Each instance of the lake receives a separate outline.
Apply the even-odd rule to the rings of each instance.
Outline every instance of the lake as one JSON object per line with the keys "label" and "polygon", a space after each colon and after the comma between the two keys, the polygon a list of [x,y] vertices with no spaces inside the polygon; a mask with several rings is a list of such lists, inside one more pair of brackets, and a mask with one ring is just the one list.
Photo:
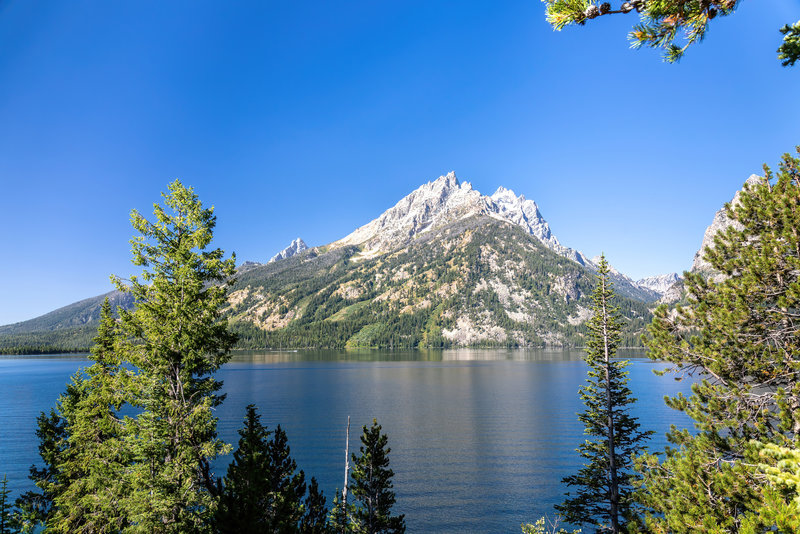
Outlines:
{"label": "lake", "polygon": [[[580,458],[574,450],[583,439],[583,429],[574,414],[583,409],[576,390],[587,378],[581,351],[511,350],[453,350],[449,351],[382,352],[316,351],[239,353],[218,372],[228,398],[218,410],[220,437],[235,445],[246,404],[257,403],[264,423],[273,429],[279,423],[286,431],[293,456],[308,478],[316,476],[330,504],[335,490],[342,487],[346,420],[351,415],[351,450],[357,448],[362,425],[369,425],[375,417],[389,436],[391,468],[395,471],[396,512],[405,513],[408,532],[519,532],[519,525],[553,513],[553,505],[561,502],[565,488],[559,480],[580,468]],[[84,356],[6,356],[0,358],[0,474],[6,473],[14,495],[29,487],[28,466],[38,461],[35,416],[51,407],[72,373],[88,363]],[[630,385],[639,400],[634,410],[643,428],[656,430],[650,449],[663,449],[664,435],[670,425],[691,426],[688,418],[665,407],[662,396],[688,391],[691,384],[652,374],[665,366],[646,359],[641,351],[620,351],[621,356],[631,358]],[[216,472],[222,476],[230,456],[217,461]]]}

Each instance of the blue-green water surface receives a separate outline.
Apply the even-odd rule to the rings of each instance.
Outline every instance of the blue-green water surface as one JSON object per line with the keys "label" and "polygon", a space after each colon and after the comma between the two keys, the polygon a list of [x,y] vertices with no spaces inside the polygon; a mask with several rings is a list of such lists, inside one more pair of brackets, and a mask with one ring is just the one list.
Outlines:
{"label": "blue-green water surface", "polygon": [[[587,374],[581,351],[456,350],[428,352],[370,352],[314,351],[238,353],[218,374],[228,398],[217,410],[221,438],[235,445],[246,404],[257,403],[264,423],[273,429],[279,423],[287,433],[293,456],[309,478],[316,476],[329,502],[343,482],[346,416],[351,416],[351,449],[358,446],[361,427],[376,418],[388,435],[397,502],[395,511],[405,513],[408,532],[519,532],[519,524],[553,513],[553,505],[561,501],[565,488],[559,480],[581,467],[575,448],[585,437],[575,414],[583,408],[577,393]],[[65,356],[0,357],[0,475],[7,473],[13,493],[28,490],[27,467],[38,461],[35,416],[41,411],[50,409],[72,373],[88,363],[85,357]],[[644,428],[657,431],[650,448],[663,450],[665,430],[673,423],[688,427],[688,419],[664,406],[662,396],[688,390],[690,384],[654,375],[651,371],[665,367],[645,359],[640,351],[621,352],[633,361],[629,368],[632,388],[639,400],[634,410]],[[221,476],[231,456],[216,461],[216,473]]]}

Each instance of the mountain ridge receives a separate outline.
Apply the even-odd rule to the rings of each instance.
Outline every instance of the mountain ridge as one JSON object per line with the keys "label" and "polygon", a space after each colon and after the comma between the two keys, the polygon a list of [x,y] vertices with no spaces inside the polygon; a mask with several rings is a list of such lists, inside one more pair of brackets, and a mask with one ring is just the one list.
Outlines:
{"label": "mountain ridge", "polygon": [[[578,251],[560,244],[534,201],[501,186],[491,195],[483,195],[451,172],[418,187],[376,218],[329,245],[308,248],[299,237],[265,264],[245,261],[238,269],[225,314],[233,328],[242,335],[241,347],[310,346],[337,348],[352,346],[403,347],[580,345],[590,309],[586,299],[591,290],[597,265]],[[86,337],[102,295],[60,310],[75,311],[72,324],[56,310],[30,322],[27,333],[16,328],[17,339],[37,341],[32,325],[42,328],[43,339],[67,338],[70,324],[84,333],[71,340],[70,348]],[[611,275],[628,322],[627,339],[635,343],[649,313],[647,303],[659,298],[657,281],[635,281],[616,271]]]}

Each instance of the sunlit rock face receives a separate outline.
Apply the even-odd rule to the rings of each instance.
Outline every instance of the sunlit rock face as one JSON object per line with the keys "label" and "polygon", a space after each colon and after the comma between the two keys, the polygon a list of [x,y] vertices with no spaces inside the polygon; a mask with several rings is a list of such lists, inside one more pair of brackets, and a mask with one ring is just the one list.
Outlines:
{"label": "sunlit rock face", "polygon": [[308,247],[304,241],[300,238],[296,238],[298,239],[293,240],[290,245],[278,253],[270,259],[268,263],[271,263],[294,256],[308,249]]}
{"label": "sunlit rock face", "polygon": [[552,250],[582,265],[591,263],[582,253],[561,245],[542,216],[535,202],[501,186],[492,196],[483,195],[468,182],[460,182],[453,171],[419,187],[374,220],[356,230],[344,238],[333,243],[333,247],[356,245],[362,247],[362,255],[367,257],[374,256],[403,247],[423,234],[461,219],[465,219],[478,215],[484,215],[512,223],[522,228]]}
{"label": "sunlit rock face", "polygon": [[[714,270],[710,264],[704,258],[706,249],[714,248],[714,236],[732,226],[739,227],[738,223],[729,218],[723,206],[715,215],[711,223],[705,231],[701,245],[694,258],[690,272],[703,274],[715,281],[721,280],[722,275]],[[682,279],[675,282],[664,294],[659,302],[667,304],[677,302],[683,297],[685,290]],[[754,186],[764,178],[754,174],[746,180],[745,185]],[[739,203],[742,190],[738,190],[731,201],[731,205],[735,206]]]}

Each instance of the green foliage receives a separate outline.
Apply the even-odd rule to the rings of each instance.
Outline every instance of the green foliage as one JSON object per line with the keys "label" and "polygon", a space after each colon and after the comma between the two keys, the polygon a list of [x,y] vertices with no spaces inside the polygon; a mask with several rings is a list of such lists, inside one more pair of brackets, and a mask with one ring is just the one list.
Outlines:
{"label": "green foliage", "polygon": [[703,39],[711,21],[718,16],[726,16],[732,14],[740,0],[625,0],[615,11],[609,2],[598,3],[593,0],[543,0],[546,5],[546,16],[549,23],[558,31],[570,24],[584,25],[586,21],[604,15],[628,13],[635,11],[640,14],[641,23],[635,25],[629,36],[633,49],[644,46],[665,49],[665,61],[674,62],[681,58],[688,46]]}
{"label": "green foliage", "polygon": [[784,35],[782,43],[778,50],[778,59],[782,61],[782,66],[793,66],[800,57],[800,20],[793,25],[788,24],[781,28],[780,32]]}
{"label": "green foliage", "polygon": [[[632,48],[648,47],[664,50],[664,59],[668,62],[675,62],[681,59],[689,46],[704,39],[711,21],[718,17],[732,15],[741,0],[625,0],[620,2],[618,9],[614,9],[610,2],[598,2],[594,0],[542,0],[546,5],[546,20],[558,31],[571,24],[583,25],[589,20],[605,15],[630,13],[636,11],[640,16],[640,22],[634,26],[629,36]],[[784,66],[792,66],[800,54],[800,23],[793,26],[786,25],[780,30],[784,35],[784,42],[778,50],[778,58]]]}
{"label": "green foliage", "polygon": [[352,502],[348,502],[346,508],[343,502],[341,492],[337,487],[330,511],[328,514],[327,521],[328,528],[331,533],[339,533],[343,534],[351,532],[351,518],[354,516],[355,508]]}
{"label": "green foliage", "polygon": [[165,206],[154,205],[155,222],[150,222],[134,210],[130,221],[140,235],[131,239],[134,264],[143,268],[140,276],[132,276],[127,286],[120,278],[112,278],[119,289],[132,295],[137,303],[134,312],[120,310],[122,331],[129,341],[124,345],[124,357],[136,370],[130,382],[131,402],[141,413],[126,420],[124,442],[134,460],[124,474],[129,491],[124,503],[124,512],[131,524],[129,532],[207,532],[216,506],[209,461],[229,449],[216,435],[216,418],[211,411],[222,401],[216,394],[221,385],[212,375],[227,360],[235,339],[219,316],[234,269],[234,258],[224,259],[222,249],[206,250],[211,241],[216,220],[212,209],[204,209],[193,190],[176,181],[169,185],[169,194],[163,194]]}
{"label": "green foliage", "polygon": [[548,525],[545,518],[543,517],[532,524],[521,524],[522,534],[580,534],[581,530],[579,529],[569,532],[562,528],[559,528],[557,522]]}
{"label": "green foliage", "polygon": [[13,506],[9,499],[10,490],[8,488],[7,476],[4,474],[3,479],[0,483],[0,534],[11,534],[16,531],[12,526],[12,512]]}
{"label": "green foliage", "polygon": [[736,204],[726,206],[728,216],[737,223],[715,237],[713,248],[705,250],[705,257],[719,277],[687,273],[688,305],[671,313],[665,308],[658,309],[645,341],[651,358],[673,363],[672,373],[702,375],[703,380],[693,385],[691,397],[679,396],[666,399],[668,405],[689,415],[695,421],[696,433],[674,428],[667,436],[673,446],[667,448],[664,459],[645,455],[638,466],[643,474],[641,501],[652,510],[647,527],[654,532],[735,532],[747,528],[771,528],[770,522],[756,514],[770,497],[764,493],[762,477],[747,460],[751,440],[793,448],[800,432],[800,364],[796,357],[800,349],[795,323],[800,303],[800,160],[785,154],[776,180],[765,165],[765,178],[755,185],[746,184]]}
{"label": "green foliage", "polygon": [[326,507],[326,500],[316,480],[313,476],[308,487],[308,494],[305,501],[305,512],[300,523],[300,532],[304,534],[332,534],[332,531],[327,522],[328,511]]}
{"label": "green foliage", "polygon": [[67,443],[65,407],[74,403],[79,393],[74,386],[68,385],[65,393],[59,397],[55,407],[47,414],[43,412],[37,417],[37,427],[36,434],[39,441],[38,450],[43,463],[41,467],[34,465],[30,467],[29,477],[37,489],[25,492],[16,501],[17,512],[15,516],[15,521],[23,532],[31,532],[49,523],[55,511],[54,500],[58,493],[58,488],[68,483],[59,471],[59,466]]}
{"label": "green foliage", "polygon": [[374,419],[371,427],[364,426],[361,438],[360,455],[352,454],[353,467],[351,492],[358,505],[353,512],[349,531],[360,534],[401,534],[405,532],[404,515],[392,516],[391,509],[395,502],[395,495],[392,489],[393,485],[391,480],[395,473],[390,468],[388,455],[391,450],[388,446],[388,437],[381,433],[381,427]]}
{"label": "green foliage", "polygon": [[[781,447],[771,443],[752,442],[761,462],[758,467],[761,472],[765,473],[771,482],[786,489],[787,493],[792,496],[792,501],[796,507],[800,506],[800,450]],[[800,507],[796,516],[800,519]]]}
{"label": "green foliage", "polygon": [[564,478],[563,482],[576,489],[574,495],[568,492],[564,503],[555,507],[568,522],[575,524],[591,524],[602,530],[617,532],[627,524],[636,520],[635,506],[632,496],[632,458],[644,451],[644,441],[653,433],[640,431],[638,420],[628,413],[635,400],[627,384],[627,361],[614,360],[620,337],[621,326],[617,308],[613,306],[614,294],[609,277],[609,269],[605,258],[601,257],[593,299],[593,315],[589,325],[589,336],[585,360],[589,367],[587,383],[579,389],[585,409],[578,417],[585,426],[585,433],[589,438],[577,448],[585,463],[577,474]]}
{"label": "green foliage", "polygon": [[123,476],[130,459],[122,441],[122,422],[118,415],[128,393],[128,374],[121,366],[119,355],[119,337],[108,299],[102,305],[100,323],[90,358],[95,364],[74,376],[69,387],[75,394],[63,397],[60,409],[65,421],[63,447],[59,454],[55,465],[59,475],[58,482],[54,486],[54,510],[47,523],[50,530],[65,533],[88,532],[94,533],[119,532],[127,523],[121,509],[124,492]]}
{"label": "green foliage", "polygon": [[262,425],[254,405],[248,405],[243,429],[239,431],[240,437],[239,444],[228,470],[220,497],[220,503],[215,519],[217,531],[221,533],[239,534],[268,532],[285,533],[327,533],[325,499],[319,490],[316,480],[312,479],[307,500],[303,501],[306,490],[304,471],[297,472],[296,462],[291,458],[285,432],[278,426],[269,440],[270,432]]}
{"label": "green foliage", "polygon": [[304,509],[302,501],[306,491],[305,476],[302,470],[297,472],[296,462],[291,458],[286,434],[278,424],[272,439],[267,443],[268,489],[267,515],[270,527],[276,532],[296,532],[303,515]]}
{"label": "green foliage", "polygon": [[269,433],[261,423],[255,405],[250,404],[246,409],[245,426],[239,430],[240,440],[227,471],[216,517],[217,531],[221,533],[253,533],[266,531],[267,526],[266,513],[266,503],[268,496],[268,481],[267,444]]}

